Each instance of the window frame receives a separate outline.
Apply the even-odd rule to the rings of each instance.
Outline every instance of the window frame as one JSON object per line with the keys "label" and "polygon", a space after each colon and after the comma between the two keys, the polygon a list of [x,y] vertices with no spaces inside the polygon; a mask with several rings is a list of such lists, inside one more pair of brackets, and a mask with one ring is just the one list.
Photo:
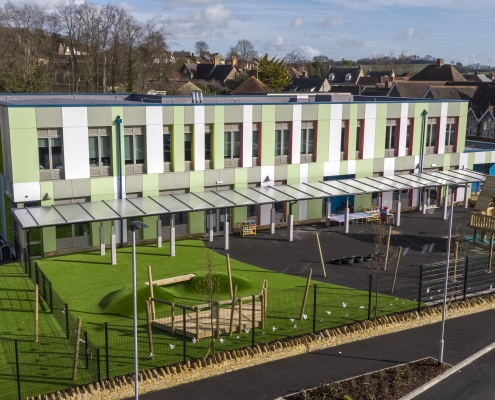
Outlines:
{"label": "window frame", "polygon": [[[173,129],[171,125],[164,125],[163,128],[163,156],[164,168],[164,172],[168,172],[172,171],[172,160],[173,150],[172,152],[173,146],[172,142],[173,140],[172,129]],[[166,138],[168,138],[168,141],[169,149],[167,152],[166,147]],[[169,160],[167,160],[167,156],[166,158],[167,153],[169,153]]]}
{"label": "window frame", "polygon": [[[124,126],[124,156],[125,174],[140,174],[145,173],[146,163],[146,125],[134,125],[132,126]],[[126,136],[131,137],[132,143],[132,163],[127,163],[126,156],[125,140]],[[143,138],[143,163],[136,162],[138,161],[137,154],[138,150],[137,141],[138,136]]]}
{"label": "window frame", "polygon": [[[242,123],[229,123],[224,125],[224,148],[223,152],[224,156],[224,168],[239,167],[241,162],[242,152]],[[227,152],[227,146],[230,142],[230,147]],[[236,151],[238,155],[236,158]],[[227,136],[229,140],[226,140]],[[238,136],[236,139],[236,134]],[[225,154],[228,152],[229,154]]]}
{"label": "window frame", "polygon": [[[193,155],[193,136],[194,128],[192,124],[185,124],[184,127],[184,168],[186,172],[192,169]],[[190,140],[186,140],[186,138],[189,139]]]}
{"label": "window frame", "polygon": [[[46,128],[37,130],[38,150],[38,157],[40,173],[40,180],[64,179],[64,158],[63,143],[64,145],[63,137],[62,128]],[[48,144],[48,159],[50,168],[43,168],[40,158],[40,151],[39,140],[42,139],[46,139]],[[53,150],[52,139],[60,139],[60,148],[61,168],[54,167],[53,157]]]}
{"label": "window frame", "polygon": [[[428,118],[427,124],[427,128],[425,140],[425,154],[434,154],[436,150],[438,141],[438,123],[437,118]],[[435,128],[434,135],[432,135],[432,129],[433,125]],[[434,138],[434,139],[432,143],[432,138]]]}
{"label": "window frame", "polygon": [[[291,124],[288,122],[279,122],[275,124],[275,133],[274,137],[275,145],[275,155],[274,153],[275,161],[275,165],[280,164],[290,164],[291,140]],[[277,146],[277,135],[280,135],[279,146]],[[285,150],[287,150],[287,154],[285,154]],[[281,154],[277,154],[278,151]]]}
{"label": "window frame", "polygon": [[362,137],[364,129],[364,120],[362,119],[358,119],[356,123],[356,154],[355,158],[357,159],[361,159],[362,157]]}
{"label": "window frame", "polygon": [[[258,161],[260,158],[260,142],[261,124],[259,123],[253,123],[252,126],[252,166],[256,166],[258,165]],[[255,142],[255,138],[256,136],[256,140]],[[255,146],[256,143],[256,148]]]}
{"label": "window frame", "polygon": [[453,153],[456,143],[455,144],[456,139],[457,125],[457,119],[454,117],[448,117],[446,120],[445,139],[444,143],[445,143],[444,153]]}
{"label": "window frame", "polygon": [[341,125],[341,131],[340,156],[340,160],[346,160],[347,158],[348,143],[347,138],[348,138],[349,120],[342,120]]}
{"label": "window frame", "polygon": [[[99,126],[97,127],[88,127],[88,145],[91,138],[96,138],[97,142],[98,161],[98,165],[90,165],[90,176],[112,176],[112,142],[111,127],[107,126]],[[102,165],[102,138],[109,138],[109,165]],[[89,159],[91,163],[91,156]]]}
{"label": "window frame", "polygon": [[397,119],[386,119],[385,144],[385,157],[392,157],[396,155],[397,141],[398,122]]}
{"label": "window frame", "polygon": [[[301,121],[301,138],[300,161],[302,163],[308,163],[314,161],[314,156],[316,137],[316,121]],[[310,132],[312,136],[311,141],[311,145],[309,144],[310,142],[309,138]],[[311,151],[309,150],[311,146]]]}
{"label": "window frame", "polygon": [[[205,136],[205,155],[204,153],[205,161],[205,169],[211,169],[212,167],[213,142],[213,125],[211,124],[205,124],[205,130],[204,128]],[[208,143],[209,141],[209,145],[208,147]]]}

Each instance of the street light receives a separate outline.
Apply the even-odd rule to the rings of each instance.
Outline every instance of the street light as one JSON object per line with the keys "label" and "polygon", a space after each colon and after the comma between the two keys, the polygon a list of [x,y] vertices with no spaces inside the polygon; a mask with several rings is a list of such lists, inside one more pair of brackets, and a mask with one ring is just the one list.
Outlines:
{"label": "street light", "polygon": [[441,337],[439,344],[438,361],[441,365],[443,361],[444,339],[445,322],[446,306],[447,295],[448,285],[448,277],[450,258],[450,253],[452,230],[453,215],[454,205],[454,190],[461,186],[450,186],[451,192],[450,204],[449,227],[448,236],[447,251],[446,266],[445,270],[444,293],[442,311]]}
{"label": "street light", "polygon": [[134,353],[134,359],[135,381],[135,399],[138,400],[139,391],[138,386],[138,352],[137,329],[137,302],[136,279],[136,246],[135,231],[141,229],[147,228],[149,226],[140,221],[132,221],[130,225],[132,232],[132,269],[133,291],[133,323]]}

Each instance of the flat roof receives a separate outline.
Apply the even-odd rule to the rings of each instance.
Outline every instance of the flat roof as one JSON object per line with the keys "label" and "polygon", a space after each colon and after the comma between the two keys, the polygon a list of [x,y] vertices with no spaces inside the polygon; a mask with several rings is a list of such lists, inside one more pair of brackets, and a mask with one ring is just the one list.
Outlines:
{"label": "flat roof", "polygon": [[260,187],[205,192],[143,197],[139,198],[107,200],[70,204],[21,208],[12,208],[11,212],[22,229],[26,229],[87,222],[93,222],[169,214],[180,212],[200,211],[284,202],[364,194],[438,186],[464,185],[485,180],[485,174],[465,169],[381,177],[356,178],[274,186],[269,185]]}
{"label": "flat roof", "polygon": [[0,93],[0,104],[9,107],[74,107],[123,106],[156,106],[193,105],[202,104],[206,105],[265,104],[288,104],[333,103],[338,104],[379,102],[384,103],[420,103],[463,102],[465,100],[408,99],[376,96],[362,96],[344,95],[340,93],[274,93],[250,95],[243,95],[203,96],[200,102],[194,102],[192,96],[179,96],[117,93],[113,94],[59,94],[55,93],[39,94]]}

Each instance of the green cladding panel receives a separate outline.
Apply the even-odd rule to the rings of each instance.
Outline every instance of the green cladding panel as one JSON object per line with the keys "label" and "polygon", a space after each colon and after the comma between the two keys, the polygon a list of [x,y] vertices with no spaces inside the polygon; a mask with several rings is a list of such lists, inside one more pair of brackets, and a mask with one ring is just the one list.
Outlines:
{"label": "green cladding panel", "polygon": [[387,110],[387,104],[377,104],[376,111],[376,122],[375,139],[374,158],[381,158],[385,157],[385,140],[386,132]]}
{"label": "green cladding panel", "polygon": [[465,150],[466,132],[467,121],[468,103],[464,102],[460,104],[460,111],[458,121],[458,127],[456,152],[462,152]]}
{"label": "green cladding panel", "polygon": [[275,161],[275,105],[262,105],[262,115],[261,148],[261,166],[270,166],[274,165]]}
{"label": "green cladding panel", "polygon": [[355,160],[356,153],[357,131],[357,104],[351,104],[349,108],[349,132],[347,148],[347,160]]}
{"label": "green cladding panel", "polygon": [[214,112],[215,118],[215,122],[213,125],[213,152],[212,156],[213,160],[213,169],[224,169],[224,106],[215,106]]}
{"label": "green cladding panel", "polygon": [[39,171],[38,143],[37,137],[36,118],[35,108],[9,108],[8,112],[10,132],[10,137],[13,183],[32,182],[37,182],[40,180]]}
{"label": "green cladding panel", "polygon": [[428,103],[415,103],[414,123],[413,144],[412,149],[412,153],[409,155],[420,155],[420,151],[421,145],[422,134],[424,127],[425,120],[422,115],[423,111],[428,112]]}
{"label": "green cladding panel", "polygon": [[330,128],[330,104],[318,104],[318,114],[317,133],[316,138],[317,142],[316,144],[317,148],[316,153],[316,161],[321,162],[328,161],[329,157],[329,142],[330,138],[329,134]]}
{"label": "green cladding panel", "polygon": [[185,159],[184,136],[184,106],[178,106],[174,108],[174,123],[172,131],[172,160],[173,168],[174,172],[181,172],[185,170]]}

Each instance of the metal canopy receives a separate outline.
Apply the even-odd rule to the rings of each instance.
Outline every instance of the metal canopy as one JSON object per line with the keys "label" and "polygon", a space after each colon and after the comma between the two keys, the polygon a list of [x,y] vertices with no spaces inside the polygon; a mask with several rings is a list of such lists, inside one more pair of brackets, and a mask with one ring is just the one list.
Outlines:
{"label": "metal canopy", "polygon": [[22,229],[44,227],[77,223],[111,220],[204,210],[266,204],[353,195],[400,190],[481,182],[485,180],[484,174],[469,170],[449,170],[424,173],[381,177],[373,177],[304,183],[276,186],[265,186],[253,188],[241,188],[223,191],[215,191],[146,197],[130,199],[107,200],[72,204],[11,209],[13,215]]}

